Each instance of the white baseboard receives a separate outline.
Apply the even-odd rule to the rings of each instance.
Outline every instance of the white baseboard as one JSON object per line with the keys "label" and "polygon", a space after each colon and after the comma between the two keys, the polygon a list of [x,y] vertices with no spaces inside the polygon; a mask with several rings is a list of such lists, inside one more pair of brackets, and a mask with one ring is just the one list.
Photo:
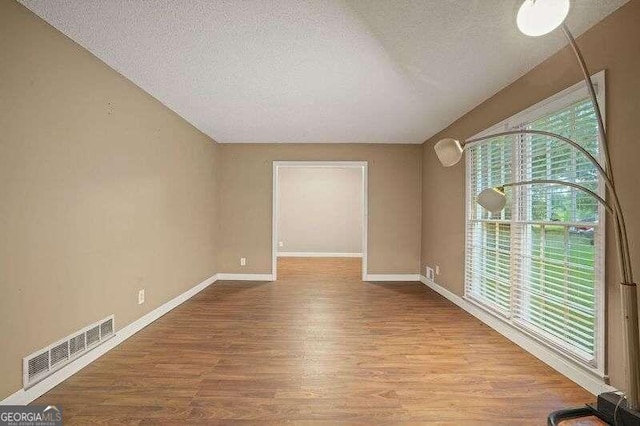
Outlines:
{"label": "white baseboard", "polygon": [[171,300],[150,312],[116,332],[114,336],[100,345],[85,354],[28,389],[27,390],[21,389],[1,401],[0,405],[26,405],[41,396],[97,359],[142,329],[209,286],[217,280],[217,275],[214,275]]}
{"label": "white baseboard", "polygon": [[366,274],[364,280],[364,281],[383,282],[420,282],[420,274]]}
{"label": "white baseboard", "polygon": [[423,276],[419,276],[421,282],[475,317],[546,364],[595,395],[605,392],[615,391],[616,389],[604,383],[603,379],[581,367],[544,345],[535,339],[520,331],[459,296]]}
{"label": "white baseboard", "polygon": [[364,253],[330,252],[278,252],[276,257],[329,257],[352,258],[362,258]]}
{"label": "white baseboard", "polygon": [[216,278],[220,281],[227,281],[274,281],[272,274],[248,274],[226,273],[219,273]]}

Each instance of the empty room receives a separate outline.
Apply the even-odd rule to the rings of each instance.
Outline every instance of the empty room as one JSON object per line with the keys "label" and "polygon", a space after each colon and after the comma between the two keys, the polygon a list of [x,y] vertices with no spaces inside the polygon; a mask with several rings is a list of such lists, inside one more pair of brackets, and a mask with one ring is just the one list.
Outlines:
{"label": "empty room", "polygon": [[640,338],[635,270],[640,266],[640,0],[158,0],[0,0],[0,425],[187,424],[640,425]]}

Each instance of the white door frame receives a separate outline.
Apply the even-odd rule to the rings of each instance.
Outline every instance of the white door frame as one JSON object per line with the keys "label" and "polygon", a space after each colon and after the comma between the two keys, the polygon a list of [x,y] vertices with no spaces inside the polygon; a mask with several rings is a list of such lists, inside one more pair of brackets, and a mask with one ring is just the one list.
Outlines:
{"label": "white door frame", "polygon": [[367,275],[367,259],[368,247],[367,243],[368,225],[368,165],[367,161],[273,161],[273,185],[272,208],[272,278],[275,282],[277,278],[278,228],[279,181],[278,176],[279,168],[284,167],[328,167],[351,168],[358,168],[362,170],[362,250],[362,278],[364,282]]}

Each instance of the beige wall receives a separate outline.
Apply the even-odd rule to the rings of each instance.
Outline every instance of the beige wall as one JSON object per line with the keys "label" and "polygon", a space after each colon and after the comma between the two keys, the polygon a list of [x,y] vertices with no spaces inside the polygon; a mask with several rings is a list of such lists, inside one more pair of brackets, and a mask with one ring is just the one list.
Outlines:
{"label": "beige wall", "polygon": [[278,240],[284,244],[279,248],[279,252],[362,253],[362,239],[363,189],[362,168],[344,167],[280,167],[278,174],[279,203],[278,208]]}
{"label": "beige wall", "polygon": [[[564,49],[429,140],[424,144],[423,169],[422,266],[440,264],[441,274],[437,279],[439,283],[459,295],[463,295],[465,202],[464,165],[444,169],[439,165],[433,151],[433,144],[445,135],[461,139],[467,138],[573,84],[580,80],[581,73],[569,49]],[[640,272],[640,207],[638,163],[640,150],[640,0],[632,0],[580,37],[578,41],[592,73],[605,69],[607,74],[607,122],[613,166],[622,204],[626,212],[634,267]],[[609,318],[608,334],[610,375],[614,386],[624,387],[620,319],[618,277],[616,268],[613,231],[608,228],[607,263],[607,291]],[[542,44],[545,38],[539,38]]]}
{"label": "beige wall", "polygon": [[[113,313],[119,329],[215,273],[215,208],[217,145],[164,106],[18,4],[7,0],[0,2],[0,343],[0,400],[21,388],[22,357],[80,328]],[[137,306],[137,291],[146,288],[146,304]]]}
{"label": "beige wall", "polygon": [[[422,145],[346,144],[220,144],[220,164],[218,177],[220,188],[218,268],[220,272],[235,273],[270,273],[272,265],[272,162],[279,160],[339,160],[368,161],[369,196],[368,239],[369,273],[418,273],[420,253],[420,219],[421,213],[420,190],[421,157]],[[239,263],[240,257],[247,257],[247,266],[241,267]]]}

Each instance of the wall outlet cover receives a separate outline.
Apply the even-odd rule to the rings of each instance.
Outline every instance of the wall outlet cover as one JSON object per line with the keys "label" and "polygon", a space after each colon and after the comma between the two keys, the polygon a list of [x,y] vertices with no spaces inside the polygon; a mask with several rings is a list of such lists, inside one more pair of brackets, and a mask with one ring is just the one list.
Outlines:
{"label": "wall outlet cover", "polygon": [[145,291],[144,289],[140,289],[138,293],[138,304],[143,304],[145,300]]}
{"label": "wall outlet cover", "polygon": [[246,266],[246,258],[242,257],[240,260],[240,265],[242,266]]}

